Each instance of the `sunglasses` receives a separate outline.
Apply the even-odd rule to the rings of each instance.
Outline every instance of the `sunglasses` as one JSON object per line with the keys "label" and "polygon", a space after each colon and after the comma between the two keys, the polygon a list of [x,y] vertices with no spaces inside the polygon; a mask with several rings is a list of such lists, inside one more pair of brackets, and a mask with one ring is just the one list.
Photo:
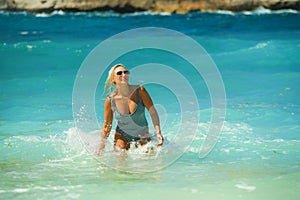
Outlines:
{"label": "sunglasses", "polygon": [[126,75],[130,74],[130,72],[126,70],[124,71],[119,71],[115,73],[120,76],[121,75],[124,73]]}

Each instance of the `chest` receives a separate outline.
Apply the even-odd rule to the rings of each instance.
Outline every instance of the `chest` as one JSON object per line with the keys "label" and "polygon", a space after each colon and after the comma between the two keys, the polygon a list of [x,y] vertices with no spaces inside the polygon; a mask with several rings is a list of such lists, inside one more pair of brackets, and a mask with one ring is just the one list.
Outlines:
{"label": "chest", "polygon": [[116,96],[114,99],[115,105],[118,112],[125,115],[131,114],[135,112],[138,104],[138,102],[135,94],[134,94],[129,97],[120,97]]}

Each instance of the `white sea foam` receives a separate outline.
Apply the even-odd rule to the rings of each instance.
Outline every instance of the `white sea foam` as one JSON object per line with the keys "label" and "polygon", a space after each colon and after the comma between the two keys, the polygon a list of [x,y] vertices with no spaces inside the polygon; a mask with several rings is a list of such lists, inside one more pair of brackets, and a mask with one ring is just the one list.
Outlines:
{"label": "white sea foam", "polygon": [[261,139],[260,143],[282,143],[287,142],[285,140],[281,138],[276,138],[278,139],[270,139],[272,140],[265,139]]}
{"label": "white sea foam", "polygon": [[256,15],[271,14],[275,14],[290,13],[295,14],[300,13],[297,10],[289,9],[273,10],[265,8],[261,6],[256,9],[252,11],[245,11],[241,12],[242,14],[247,15]]}
{"label": "white sea foam", "polygon": [[37,17],[42,17],[40,18],[44,17],[48,17],[53,16],[51,14],[47,13],[38,13],[34,15]]}
{"label": "white sea foam", "polygon": [[55,15],[65,15],[66,13],[64,11],[60,10],[55,10],[57,11],[53,11],[52,14]]}
{"label": "white sea foam", "polygon": [[[173,14],[166,12],[157,13],[155,12],[147,11],[128,13],[123,14],[112,11],[104,11],[98,12],[100,11],[88,12],[83,11],[81,12],[65,12],[61,10],[55,10],[55,11],[48,13],[42,12],[33,14],[34,16],[39,17],[49,17],[57,15],[63,16],[61,15],[86,15],[92,17],[92,16],[107,17],[116,17],[137,16],[154,15],[167,16],[172,16]],[[299,11],[291,9],[287,9],[275,10],[268,9],[261,6],[256,9],[252,11],[245,11],[235,12],[228,10],[221,10],[213,11],[209,10],[204,12],[198,11],[200,12],[193,12],[196,13],[208,13],[226,15],[240,15],[238,14],[247,15],[254,15],[275,14],[285,14],[283,13],[297,14],[300,12]],[[32,15],[31,13],[24,11],[20,12],[8,11],[1,10],[0,14],[5,15],[15,14],[22,15]],[[190,13],[186,14],[189,15]]]}
{"label": "white sea foam", "polygon": [[21,35],[28,35],[30,33],[27,31],[22,31],[18,33]]}
{"label": "white sea foam", "polygon": [[218,10],[216,11],[207,11],[210,13],[214,13],[228,15],[234,15],[235,13],[231,11],[227,10]]}
{"label": "white sea foam", "polygon": [[[44,137],[36,136],[15,136],[5,139],[5,144],[13,147],[22,144],[20,141],[25,142],[24,146],[30,145],[34,142],[34,145],[41,144],[34,147],[37,148],[42,148],[46,142],[50,150],[56,150],[59,156],[50,160],[44,165],[62,167],[64,162],[68,162],[78,159],[76,158],[87,157],[93,159],[93,154],[99,144],[99,130],[92,131],[88,133],[83,132],[74,127],[71,127],[62,134]],[[257,145],[262,147],[272,145],[275,143],[284,143],[285,139],[274,139],[268,140],[256,137],[253,133],[253,128],[248,124],[239,122],[237,123],[225,122],[224,127],[219,139],[219,145],[217,145],[216,151],[217,155],[237,156],[236,160],[249,160],[257,157],[254,151],[250,151]],[[155,145],[157,141],[153,141],[144,146],[140,146],[137,148],[133,148],[128,151],[128,155],[131,160],[150,160],[155,159],[161,154],[160,150]],[[193,141],[185,153],[199,154],[200,148],[203,142],[206,137],[206,133],[209,127],[210,123],[199,123],[199,127],[194,138],[189,138],[189,140]],[[112,156],[114,152],[113,143],[113,136],[110,136],[105,151],[108,156]],[[171,142],[173,143],[175,133],[171,131],[164,131],[164,138],[171,138]],[[165,155],[177,151],[176,144],[172,144],[169,149],[169,152],[161,152]],[[261,155],[258,153],[259,157],[264,160],[267,159],[272,159],[273,154]],[[255,156],[249,157],[249,152],[250,152]],[[278,152],[284,152],[279,147]],[[42,155],[37,154],[38,158]],[[47,153],[44,157],[48,157]],[[199,158],[196,155],[195,158]],[[80,162],[82,165],[82,160]]]}
{"label": "white sea foam", "polygon": [[268,160],[272,158],[269,156],[261,156],[261,160]]}
{"label": "white sea foam", "polygon": [[268,46],[269,43],[267,42],[261,42],[257,44],[253,47],[248,48],[251,50],[256,49],[261,49],[267,46]]}
{"label": "white sea foam", "polygon": [[246,15],[257,14],[269,14],[273,12],[269,9],[267,9],[263,7],[259,7],[253,11],[247,11],[241,12]]}
{"label": "white sea foam", "polygon": [[115,17],[140,16],[154,15],[167,16],[171,16],[172,14],[165,12],[160,13],[156,13],[148,11],[139,12],[127,13],[123,14],[112,11],[104,11],[98,12],[100,11],[88,12],[65,12],[61,10],[57,10],[50,13],[36,13],[35,16],[38,17],[49,17],[57,15],[63,16],[64,15],[73,15],[77,16],[84,15],[90,17],[96,16],[97,17]]}
{"label": "white sea foam", "polygon": [[251,11],[245,11],[235,12],[227,10],[208,11],[206,12],[210,13],[213,13],[227,15],[258,15],[275,14],[285,14],[283,13],[298,14],[299,12],[299,11],[291,9],[287,9],[273,10],[265,8],[261,6]]}
{"label": "white sea foam", "polygon": [[237,187],[239,189],[245,190],[251,192],[255,190],[257,188],[255,186],[251,186],[244,183],[238,183],[240,184],[236,184],[235,187]]}
{"label": "white sea foam", "polygon": [[18,189],[14,189],[13,192],[20,193],[24,193],[29,191],[29,189],[25,188],[16,188]]}
{"label": "white sea foam", "polygon": [[60,16],[67,14],[65,12],[61,10],[56,10],[58,11],[54,11],[50,13],[43,13],[45,12],[40,13],[36,13],[35,16],[38,17],[50,17],[56,15],[62,15]]}

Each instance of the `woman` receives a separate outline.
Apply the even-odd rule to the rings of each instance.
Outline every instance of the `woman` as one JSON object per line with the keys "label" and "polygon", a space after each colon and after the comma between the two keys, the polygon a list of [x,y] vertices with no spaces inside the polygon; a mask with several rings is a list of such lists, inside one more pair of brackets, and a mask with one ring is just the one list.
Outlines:
{"label": "woman", "polygon": [[113,117],[115,117],[117,121],[117,126],[114,135],[114,144],[115,150],[128,150],[130,147],[130,142],[135,141],[142,145],[150,141],[148,124],[145,115],[145,106],[150,114],[157,136],[158,143],[157,146],[163,146],[163,137],[161,134],[159,117],[151,99],[145,88],[143,86],[129,85],[128,83],[130,73],[123,64],[117,64],[111,68],[105,85],[104,90],[115,88],[115,90],[107,96],[104,106],[104,123],[100,138],[101,138],[100,147],[98,153],[100,155],[105,146],[106,142],[111,130]]}

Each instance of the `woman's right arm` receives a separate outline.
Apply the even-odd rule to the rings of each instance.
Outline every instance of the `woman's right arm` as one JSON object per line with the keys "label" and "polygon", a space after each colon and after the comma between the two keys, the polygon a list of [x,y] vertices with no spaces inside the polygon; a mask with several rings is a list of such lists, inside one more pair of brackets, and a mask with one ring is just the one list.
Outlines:
{"label": "woman's right arm", "polygon": [[100,136],[100,144],[98,152],[97,151],[98,156],[100,156],[102,151],[105,147],[107,139],[108,138],[112,127],[113,113],[111,107],[111,102],[109,98],[107,97],[105,102],[104,105],[104,122],[102,130]]}

